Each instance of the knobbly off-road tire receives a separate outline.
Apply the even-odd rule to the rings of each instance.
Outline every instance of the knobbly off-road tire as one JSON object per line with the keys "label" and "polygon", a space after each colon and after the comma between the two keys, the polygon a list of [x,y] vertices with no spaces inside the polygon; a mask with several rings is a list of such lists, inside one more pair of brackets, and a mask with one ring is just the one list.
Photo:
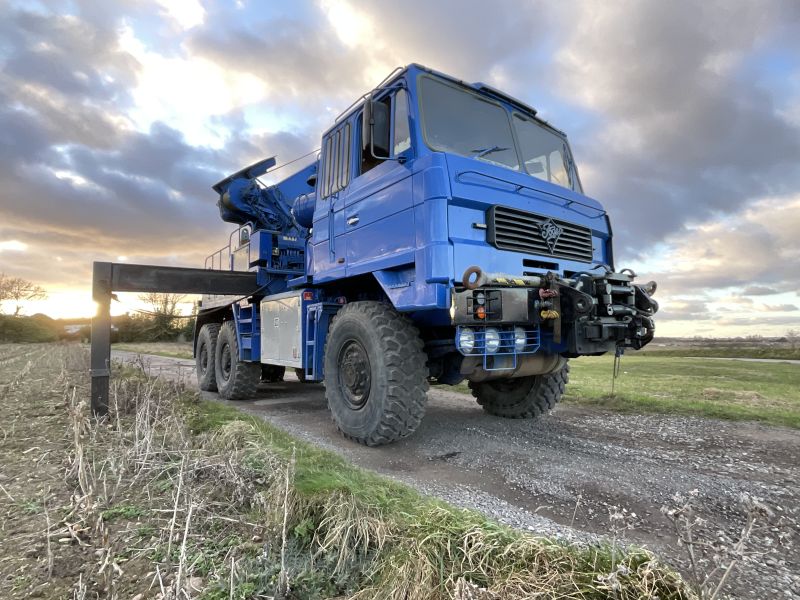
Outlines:
{"label": "knobbly off-road tire", "polygon": [[561,398],[569,379],[569,364],[566,364],[562,369],[553,373],[512,379],[500,379],[476,383],[468,382],[473,395],[486,412],[493,415],[506,418],[538,418],[552,410]]}
{"label": "knobbly off-road tire", "polygon": [[215,373],[217,386],[219,394],[222,398],[230,400],[241,400],[250,398],[255,395],[261,376],[261,364],[239,361],[239,350],[233,321],[227,321],[220,328],[215,351]]}
{"label": "knobbly off-road tire", "polygon": [[210,323],[202,326],[197,338],[196,359],[196,370],[199,389],[205,391],[217,391],[216,375],[215,370],[215,353],[217,340],[220,328],[220,324],[214,323]]}
{"label": "knobbly off-road tire", "polygon": [[342,307],[332,322],[325,347],[325,378],[326,398],[336,426],[346,438],[370,446],[384,445],[408,436],[416,430],[424,415],[428,388],[426,358],[418,331],[411,322],[388,305],[378,302],[366,301],[349,303]]}
{"label": "knobbly off-road tire", "polygon": [[275,383],[284,381],[285,371],[286,373],[286,367],[277,365],[273,365],[261,364],[261,381],[265,383]]}

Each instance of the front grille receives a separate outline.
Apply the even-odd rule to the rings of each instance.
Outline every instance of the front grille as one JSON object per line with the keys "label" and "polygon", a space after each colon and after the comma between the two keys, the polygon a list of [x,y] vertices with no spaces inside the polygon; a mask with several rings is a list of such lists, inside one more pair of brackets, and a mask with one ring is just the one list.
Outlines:
{"label": "front grille", "polygon": [[[509,250],[528,254],[559,257],[582,262],[591,262],[593,257],[591,230],[586,227],[517,209],[501,206],[492,206],[487,213],[487,241],[499,249]],[[542,235],[542,224],[547,224],[551,222],[561,231],[552,246]],[[551,226],[549,231],[555,231]]]}

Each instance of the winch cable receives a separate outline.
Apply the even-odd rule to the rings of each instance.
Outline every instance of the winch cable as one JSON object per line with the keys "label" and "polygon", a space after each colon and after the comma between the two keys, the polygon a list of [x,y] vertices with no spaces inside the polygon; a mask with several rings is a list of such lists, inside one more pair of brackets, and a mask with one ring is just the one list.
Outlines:
{"label": "winch cable", "polygon": [[616,380],[619,376],[621,367],[621,358],[624,354],[624,349],[621,345],[616,347],[612,369],[611,394],[612,399],[615,395],[615,384]]}

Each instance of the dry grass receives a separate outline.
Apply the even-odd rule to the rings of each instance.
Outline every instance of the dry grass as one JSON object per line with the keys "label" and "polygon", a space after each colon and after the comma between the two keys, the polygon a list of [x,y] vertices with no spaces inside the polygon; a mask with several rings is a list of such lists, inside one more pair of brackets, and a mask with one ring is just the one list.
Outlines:
{"label": "dry grass", "polygon": [[[3,481],[4,519],[0,573],[9,584],[7,597],[82,598],[242,598],[474,599],[557,598],[677,599],[694,597],[677,575],[647,552],[608,547],[578,548],[510,530],[473,513],[422,498],[409,489],[352,467],[340,458],[293,439],[263,423],[216,404],[203,402],[177,384],[152,378],[137,370],[118,371],[113,378],[110,418],[99,422],[89,417],[87,406],[87,365],[85,352],[75,347],[0,347],[2,409],[14,418],[4,426],[4,440],[14,439],[2,469],[12,475]],[[31,455],[44,451],[43,468],[32,481],[27,475]],[[45,415],[45,421],[29,419],[31,408]]]}

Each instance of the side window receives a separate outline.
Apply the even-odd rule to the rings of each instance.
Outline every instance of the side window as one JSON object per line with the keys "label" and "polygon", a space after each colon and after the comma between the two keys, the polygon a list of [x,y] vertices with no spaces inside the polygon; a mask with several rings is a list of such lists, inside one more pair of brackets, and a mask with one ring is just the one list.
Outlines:
{"label": "side window", "polygon": [[350,123],[346,123],[342,130],[342,144],[339,174],[339,190],[344,188],[349,184],[350,170],[350,159],[351,137],[351,128]]}
{"label": "side window", "polygon": [[394,129],[393,156],[396,156],[411,147],[411,143],[409,123],[408,101],[406,89],[399,89],[395,96]]}
{"label": "side window", "polygon": [[329,194],[338,191],[337,185],[338,175],[338,167],[340,150],[339,146],[340,136],[340,131],[337,130],[332,137],[332,156],[330,164],[329,184]]}
{"label": "side window", "polygon": [[331,136],[328,136],[325,140],[324,150],[322,162],[322,171],[320,174],[318,185],[320,190],[320,197],[323,198],[327,197],[330,193],[330,188],[328,184],[330,170],[330,162],[332,157],[331,148]]}
{"label": "side window", "polygon": [[[374,158],[371,154],[369,147],[361,147],[360,174],[363,174],[385,161]],[[380,100],[381,103],[385,104],[391,112],[391,96],[388,96]],[[361,117],[359,113],[359,122],[361,121]]]}
{"label": "side window", "polygon": [[324,142],[324,151],[321,170],[318,181],[321,197],[325,198],[343,189],[348,185],[350,176],[350,160],[351,126],[347,122],[344,126],[329,134]]}

